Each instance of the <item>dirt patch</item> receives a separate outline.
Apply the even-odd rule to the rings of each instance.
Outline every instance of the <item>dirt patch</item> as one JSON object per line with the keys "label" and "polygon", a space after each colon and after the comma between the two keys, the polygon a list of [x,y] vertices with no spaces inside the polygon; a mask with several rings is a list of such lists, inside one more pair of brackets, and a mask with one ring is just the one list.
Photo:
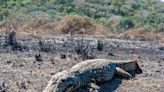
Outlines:
{"label": "dirt patch", "polygon": [[[81,57],[82,56],[74,52],[76,47],[75,42],[82,40],[81,37],[68,37],[64,35],[62,39],[56,36],[45,39],[45,37],[39,40],[45,40],[44,44],[47,46],[49,43],[50,49],[51,50],[47,52],[43,51],[39,51],[36,47],[40,47],[36,44],[38,43],[38,39],[34,39],[30,40],[30,39],[21,38],[24,43],[23,44],[31,49],[29,51],[23,50],[19,50],[9,51],[10,46],[6,46],[4,41],[0,40],[0,92],[42,92],[48,83],[52,75],[60,71],[65,70],[82,61]],[[164,92],[163,85],[164,87],[164,50],[160,48],[162,47],[159,42],[149,41],[115,40],[117,39],[102,39],[104,45],[102,51],[96,50],[94,52],[97,58],[101,58],[117,60],[124,60],[138,58],[139,60],[139,65],[143,71],[143,73],[137,75],[130,80],[126,80],[122,78],[113,77],[115,78],[108,82],[100,84],[100,92]],[[83,44],[88,44],[95,48],[97,47],[96,40],[101,40],[97,38],[82,37],[87,42]],[[89,92],[87,88],[80,88],[79,90],[74,92]],[[36,54],[37,57],[39,52],[42,58],[41,61],[36,59]],[[19,38],[17,42],[21,42]],[[65,56],[61,58],[64,53]],[[51,47],[55,47],[55,49],[51,48]]]}

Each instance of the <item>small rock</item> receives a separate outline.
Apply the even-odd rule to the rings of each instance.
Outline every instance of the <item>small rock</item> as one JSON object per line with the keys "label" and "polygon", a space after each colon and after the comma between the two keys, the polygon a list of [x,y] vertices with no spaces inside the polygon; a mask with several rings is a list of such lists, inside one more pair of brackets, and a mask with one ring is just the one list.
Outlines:
{"label": "small rock", "polygon": [[159,47],[159,50],[164,50],[164,47]]}
{"label": "small rock", "polygon": [[52,72],[51,71],[50,75],[54,75],[56,73]]}
{"label": "small rock", "polygon": [[55,62],[54,58],[51,57],[50,59],[50,63],[53,64],[55,64]]}
{"label": "small rock", "polygon": [[11,64],[12,62],[11,61],[7,61],[7,64]]}
{"label": "small rock", "polygon": [[156,72],[160,72],[160,70],[156,70]]}
{"label": "small rock", "polygon": [[113,53],[109,52],[108,55],[111,56],[115,56]]}
{"label": "small rock", "polygon": [[29,80],[25,81],[30,84],[32,82]]}
{"label": "small rock", "polygon": [[41,54],[36,54],[35,57],[36,61],[43,61],[42,58]]}
{"label": "small rock", "polygon": [[60,54],[60,59],[66,59],[66,55],[64,54]]}
{"label": "small rock", "polygon": [[161,61],[157,61],[157,63],[161,63]]}
{"label": "small rock", "polygon": [[139,56],[138,55],[138,59],[141,59],[143,57]]}
{"label": "small rock", "polygon": [[144,65],[139,66],[142,67],[144,67]]}
{"label": "small rock", "polygon": [[27,86],[26,82],[20,82],[22,83],[16,82],[17,86],[21,89],[27,89]]}
{"label": "small rock", "polygon": [[121,45],[117,45],[117,48],[121,47],[119,46]]}
{"label": "small rock", "polygon": [[161,67],[162,65],[161,64],[157,65]]}
{"label": "small rock", "polygon": [[19,67],[23,67],[25,65],[21,64],[20,63]]}
{"label": "small rock", "polygon": [[62,46],[65,47],[65,44]]}

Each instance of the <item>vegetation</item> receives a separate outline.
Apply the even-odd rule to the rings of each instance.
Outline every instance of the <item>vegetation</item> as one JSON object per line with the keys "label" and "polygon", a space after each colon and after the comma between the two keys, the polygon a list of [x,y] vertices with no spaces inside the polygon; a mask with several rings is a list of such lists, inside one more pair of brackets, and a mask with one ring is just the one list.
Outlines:
{"label": "vegetation", "polygon": [[85,16],[89,17],[93,19],[97,22],[102,24],[110,31],[124,31],[131,28],[142,28],[146,30],[147,31],[164,31],[164,3],[159,0],[0,0],[0,20],[9,20],[26,21],[32,18],[39,19],[47,19],[50,21],[54,21],[58,20],[62,18],[62,16],[69,15],[76,15]]}

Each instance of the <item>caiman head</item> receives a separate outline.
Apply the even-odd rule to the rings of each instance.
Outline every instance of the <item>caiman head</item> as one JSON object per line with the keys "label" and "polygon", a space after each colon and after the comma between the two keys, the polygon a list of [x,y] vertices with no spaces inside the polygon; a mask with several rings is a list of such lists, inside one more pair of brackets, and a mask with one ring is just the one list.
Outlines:
{"label": "caiman head", "polygon": [[68,74],[67,72],[63,71],[64,72],[60,72],[53,76],[51,79],[49,83],[43,92],[71,92],[79,87],[79,80],[76,76],[72,74]]}
{"label": "caiman head", "polygon": [[135,65],[136,69],[135,67],[135,72],[138,74],[142,73],[142,69],[140,68],[138,63],[136,62],[138,61],[134,61]]}
{"label": "caiman head", "polygon": [[142,73],[142,69],[139,67],[138,60],[129,60],[131,61],[125,62],[120,64],[119,67],[125,70],[125,71],[132,72],[135,74],[138,74]]}

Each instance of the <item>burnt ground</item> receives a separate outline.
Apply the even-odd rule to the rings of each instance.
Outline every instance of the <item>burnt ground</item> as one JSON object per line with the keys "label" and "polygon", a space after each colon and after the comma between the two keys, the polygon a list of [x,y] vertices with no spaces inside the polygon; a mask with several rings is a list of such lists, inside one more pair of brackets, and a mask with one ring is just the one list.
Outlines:
{"label": "burnt ground", "polygon": [[[139,64],[144,73],[138,74],[133,78],[129,80],[118,77],[116,77],[112,80],[108,82],[99,84],[101,87],[100,92],[164,92],[164,44],[157,41],[152,41],[144,40],[146,41],[132,40],[122,40],[103,38],[82,37],[58,36],[46,36],[38,38],[17,38],[17,45],[10,45],[6,44],[5,40],[5,36],[1,35],[0,38],[0,92],[40,92],[44,89],[51,77],[53,75],[57,72],[67,69],[86,58],[83,54],[78,54],[77,52],[78,45],[78,41],[84,45],[81,47],[87,47],[87,58],[99,58],[113,59],[117,60],[122,59],[130,59],[139,58]],[[103,48],[101,52],[97,48],[98,40],[103,43]],[[82,88],[77,90],[77,92],[88,92],[88,88]],[[37,56],[37,61],[36,59]]]}

